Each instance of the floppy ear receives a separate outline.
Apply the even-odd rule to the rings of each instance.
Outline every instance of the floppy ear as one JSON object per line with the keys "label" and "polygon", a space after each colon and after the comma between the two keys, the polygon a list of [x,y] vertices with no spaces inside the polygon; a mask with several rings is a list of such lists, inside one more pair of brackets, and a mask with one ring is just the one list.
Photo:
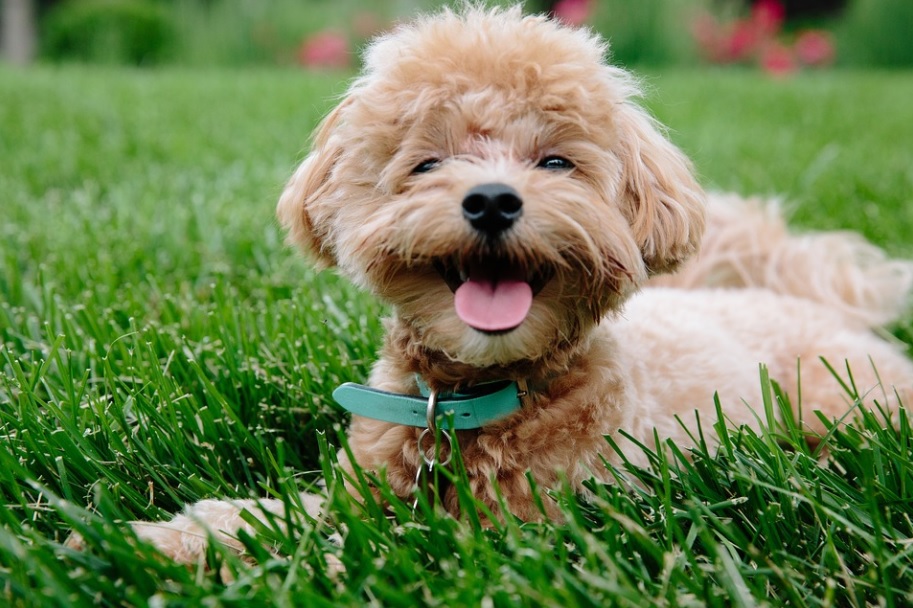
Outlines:
{"label": "floppy ear", "polygon": [[693,176],[689,160],[659,131],[655,121],[640,108],[625,102],[616,116],[619,133],[620,156],[623,166],[621,193],[624,200],[624,210],[649,271],[654,274],[671,271],[698,249],[704,228],[704,193]]}
{"label": "floppy ear", "polygon": [[312,151],[296,170],[286,185],[277,205],[277,215],[281,224],[288,232],[288,240],[313,255],[318,267],[324,268],[336,265],[335,254],[327,236],[328,226],[315,224],[313,220],[315,208],[319,200],[330,195],[334,188],[331,179],[332,170],[343,150],[338,138],[333,136],[343,110],[349,104],[348,99],[337,106],[322,122],[315,132]]}

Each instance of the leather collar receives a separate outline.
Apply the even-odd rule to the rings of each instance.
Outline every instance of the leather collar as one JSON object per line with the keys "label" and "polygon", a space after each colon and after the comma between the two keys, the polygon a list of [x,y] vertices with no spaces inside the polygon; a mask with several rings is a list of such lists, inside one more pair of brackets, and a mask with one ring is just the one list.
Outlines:
{"label": "leather collar", "polygon": [[[518,382],[505,380],[481,384],[459,392],[442,392],[437,395],[435,417],[443,419],[438,422],[438,427],[459,430],[465,430],[481,428],[508,416],[522,407],[524,398],[527,394],[525,381]],[[432,392],[418,376],[417,383],[422,396],[393,393],[350,382],[340,386],[333,392],[333,398],[346,410],[356,415],[392,423],[428,429],[428,405]]]}

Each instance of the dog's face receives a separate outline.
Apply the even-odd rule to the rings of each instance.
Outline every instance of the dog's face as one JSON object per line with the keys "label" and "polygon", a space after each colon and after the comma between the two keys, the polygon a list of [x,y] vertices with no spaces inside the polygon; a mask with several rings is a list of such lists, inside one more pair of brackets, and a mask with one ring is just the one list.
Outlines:
{"label": "dog's face", "polygon": [[655,129],[649,117],[629,100],[638,91],[627,73],[604,64],[604,45],[590,34],[535,17],[521,17],[519,10],[491,11],[473,10],[459,16],[448,12],[401,28],[376,42],[368,52],[366,70],[316,133],[314,150],[292,177],[279,203],[279,215],[294,241],[393,305],[397,316],[425,346],[460,362],[481,367],[544,358],[554,348],[580,339],[607,313],[615,309],[650,273],[669,271],[695,250],[703,228],[702,193],[691,176],[687,160]]}

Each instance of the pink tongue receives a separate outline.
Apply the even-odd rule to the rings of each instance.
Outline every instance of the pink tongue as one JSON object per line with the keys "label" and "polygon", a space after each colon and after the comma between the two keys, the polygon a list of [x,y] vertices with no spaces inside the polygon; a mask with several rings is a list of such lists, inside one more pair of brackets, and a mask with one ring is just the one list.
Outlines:
{"label": "pink tongue", "polygon": [[485,331],[502,331],[512,329],[521,324],[526,317],[532,304],[532,289],[528,283],[516,280],[502,280],[495,282],[488,280],[475,280],[470,278],[456,290],[454,301],[456,313],[463,322],[478,330]]}

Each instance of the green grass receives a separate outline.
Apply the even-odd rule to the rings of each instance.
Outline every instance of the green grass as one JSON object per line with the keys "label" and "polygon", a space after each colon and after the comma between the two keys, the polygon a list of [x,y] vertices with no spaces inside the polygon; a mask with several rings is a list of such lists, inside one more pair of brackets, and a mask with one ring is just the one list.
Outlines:
{"label": "green grass", "polygon": [[[618,469],[635,487],[593,485],[591,501],[557,491],[567,521],[560,524],[503,523],[492,530],[393,500],[389,518],[374,504],[356,505],[339,490],[331,465],[345,418],[328,398],[336,383],[364,378],[380,339],[383,308],[331,274],[316,275],[284,245],[272,212],[283,182],[305,150],[307,134],[341,89],[339,78],[286,71],[119,71],[69,67],[0,72],[0,604],[15,606],[328,606],[376,604],[481,605],[696,605],[901,606],[913,603],[913,433],[906,419],[898,431],[886,429],[877,414],[826,441],[831,457],[822,466],[788,424],[760,434],[724,428],[724,449],[656,454],[650,469]],[[811,73],[789,82],[773,82],[751,72],[680,71],[651,73],[649,105],[693,158],[705,182],[718,188],[781,195],[793,203],[798,225],[860,230],[895,254],[913,256],[913,124],[909,112],[913,74]],[[286,535],[264,532],[284,557],[276,558],[249,539],[252,567],[215,548],[200,568],[179,567],[132,543],[125,520],[167,517],[186,502],[208,497],[290,496],[326,475],[331,481],[331,513],[348,530],[343,548],[334,546],[321,526],[297,525]],[[86,536],[89,550],[78,554],[61,545],[72,528]],[[329,552],[342,559],[346,572],[333,576],[324,562]],[[893,328],[899,337],[913,343],[913,318]],[[781,401],[755,404],[759,412],[773,411]]]}

